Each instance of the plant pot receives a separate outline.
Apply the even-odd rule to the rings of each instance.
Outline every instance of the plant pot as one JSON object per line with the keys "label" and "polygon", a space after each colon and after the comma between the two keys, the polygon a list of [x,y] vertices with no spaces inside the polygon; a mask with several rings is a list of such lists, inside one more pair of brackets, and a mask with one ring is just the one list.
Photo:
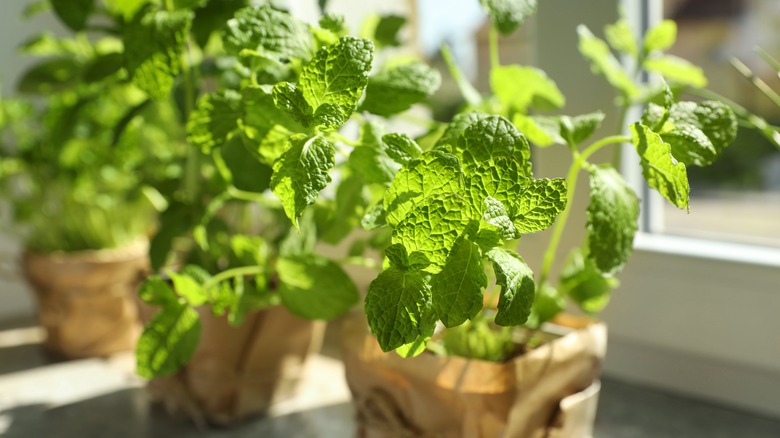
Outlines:
{"label": "plant pot", "polygon": [[367,438],[390,437],[507,437],[534,438],[538,437],[583,438],[591,436],[599,388],[598,377],[606,348],[606,327],[600,322],[567,329],[563,335],[548,333],[549,341],[525,354],[503,363],[497,363],[451,356],[438,356],[427,352],[412,359],[404,359],[394,353],[383,353],[368,329],[363,315],[345,321],[342,334],[342,346],[347,382],[352,393],[357,413],[358,437]]}
{"label": "plant pot", "polygon": [[162,402],[172,415],[184,414],[200,425],[207,423],[230,425],[250,416],[262,413],[274,404],[294,396],[305,365],[307,356],[320,348],[324,331],[324,322],[314,322],[294,316],[281,305],[248,314],[242,326],[234,327],[229,324],[226,317],[214,316],[208,308],[202,307],[198,309],[202,326],[201,338],[194,356],[180,371],[169,377],[154,379],[148,383],[153,400]]}
{"label": "plant pot", "polygon": [[141,331],[136,302],[137,288],[148,272],[147,241],[119,249],[44,254],[27,252],[22,257],[22,269],[38,300],[38,319],[48,335],[43,345],[48,352],[56,356],[67,358],[77,358],[105,356],[122,351],[132,350]]}

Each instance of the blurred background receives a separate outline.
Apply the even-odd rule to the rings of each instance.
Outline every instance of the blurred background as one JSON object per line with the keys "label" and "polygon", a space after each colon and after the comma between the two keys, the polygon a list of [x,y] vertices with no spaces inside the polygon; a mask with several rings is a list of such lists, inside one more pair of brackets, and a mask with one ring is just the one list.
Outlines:
{"label": "blurred background", "polygon": [[[780,418],[780,262],[780,148],[754,130],[741,126],[737,141],[713,167],[691,169],[691,212],[680,211],[660,201],[639,182],[638,163],[625,159],[623,170],[642,198],[642,228],[636,242],[637,251],[621,278],[621,285],[603,316],[609,325],[610,341],[605,373],[614,378],[712,402],[770,418]],[[557,84],[569,102],[563,112],[573,115],[613,106],[614,93],[601,77],[594,76],[577,51],[576,24],[585,23],[595,32],[624,14],[637,29],[646,29],[665,17],[678,23],[678,40],[669,52],[703,67],[711,91],[778,126],[780,122],[780,107],[746,79],[735,64],[746,68],[771,88],[780,92],[778,71],[756,54],[756,46],[780,60],[780,0],[540,0],[539,13],[516,33],[500,40],[500,61],[540,66]],[[443,71],[444,85],[434,97],[432,112],[439,120],[447,120],[462,103],[455,84],[446,71],[438,49],[444,42],[452,48],[457,62],[479,91],[488,92],[488,37],[485,19],[477,0],[331,0],[328,10],[345,14],[350,28],[358,30],[367,13],[397,13],[411,17],[403,35],[416,50]],[[0,330],[0,374],[20,368],[3,364],[25,362],[27,353],[14,353],[15,342],[39,343],[41,335],[34,330],[34,302],[18,271],[19,241],[10,231],[8,211],[0,206],[3,222],[0,231],[0,328],[8,332],[29,329],[27,341],[17,341]],[[45,29],[57,34],[65,31],[49,13],[25,21],[18,18],[31,1],[5,0],[0,5],[0,76],[3,97],[16,95],[18,79],[33,60],[18,55],[17,48],[31,35]],[[552,150],[535,152],[536,168],[542,176],[563,176],[569,162]],[[545,233],[524,238],[522,252],[533,266],[540,259],[547,237]],[[318,18],[316,1],[293,0],[278,3],[312,22]],[[604,130],[611,133],[616,128],[615,113],[608,112]],[[581,231],[573,230],[563,241],[572,246],[581,240]],[[0,436],[3,432],[3,394],[0,390]],[[0,387],[10,378],[11,374],[0,375]],[[714,97],[710,95],[692,95],[689,99]],[[582,216],[571,221],[584,223]]]}

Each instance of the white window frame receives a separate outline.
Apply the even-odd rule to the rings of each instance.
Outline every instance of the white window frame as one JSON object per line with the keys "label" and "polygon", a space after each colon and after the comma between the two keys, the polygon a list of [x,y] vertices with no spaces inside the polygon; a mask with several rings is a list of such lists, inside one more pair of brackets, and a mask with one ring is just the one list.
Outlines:
{"label": "white window frame", "polygon": [[[640,232],[635,241],[635,251],[624,272],[620,274],[621,287],[614,292],[611,302],[601,317],[608,322],[610,337],[604,375],[699,397],[773,416],[780,417],[780,264],[780,250],[755,246],[650,233],[662,219],[658,196],[642,183],[636,155],[631,145],[624,145],[622,171],[644,201]],[[607,0],[592,1],[546,0],[539,3],[537,22],[537,63],[555,79],[568,98],[567,113],[582,113],[612,106],[613,93],[609,93],[603,78],[592,75],[576,49],[575,25],[584,21],[598,36],[605,24],[615,21],[620,6],[635,28],[648,28],[662,19],[662,0]],[[568,164],[563,154],[554,154],[544,150],[537,166],[557,176],[563,175]],[[585,193],[579,193],[570,220],[571,224],[584,223]],[[546,243],[546,236],[531,236],[525,247],[539,253]],[[563,237],[563,246],[573,246],[582,241],[580,230]],[[606,125],[614,125],[615,113],[607,113]],[[611,134],[616,127],[610,126],[603,134]]]}

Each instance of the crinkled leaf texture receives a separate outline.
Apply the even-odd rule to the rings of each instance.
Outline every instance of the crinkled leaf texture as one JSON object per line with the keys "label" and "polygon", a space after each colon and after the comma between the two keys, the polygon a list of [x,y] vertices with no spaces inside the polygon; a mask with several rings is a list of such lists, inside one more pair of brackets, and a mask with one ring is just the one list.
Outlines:
{"label": "crinkled leaf texture", "polygon": [[617,171],[611,167],[592,167],[590,174],[590,201],[587,211],[587,224],[589,251],[589,256],[601,272],[608,274],[614,274],[620,271],[628,259],[633,249],[633,239],[638,227],[639,209],[639,202],[637,196]]}
{"label": "crinkled leaf texture", "polygon": [[370,329],[376,336],[379,344],[383,351],[390,351],[407,344],[415,342],[420,336],[431,335],[427,333],[425,321],[429,319],[432,312],[430,287],[426,279],[427,274],[419,270],[406,270],[391,266],[380,274],[369,286],[365,302],[365,309]]}
{"label": "crinkled leaf texture", "polygon": [[413,62],[406,64],[402,64],[381,72],[374,76],[369,78],[365,98],[361,106],[361,110],[387,117],[407,110],[414,104],[422,102],[432,95],[441,86],[441,76],[438,71],[421,62]]}
{"label": "crinkled leaf texture", "polygon": [[212,148],[221,146],[228,140],[230,136],[238,127],[238,120],[243,116],[242,97],[239,92],[232,90],[223,90],[212,94],[207,94],[200,98],[197,107],[191,114],[187,124],[188,143],[206,152],[210,151]]}
{"label": "crinkled leaf texture", "polygon": [[138,342],[136,349],[136,358],[137,372],[141,377],[148,378],[161,377],[173,374],[189,361],[194,353],[200,339],[201,325],[197,312],[190,305],[174,303],[166,306],[156,314],[146,326]]}
{"label": "crinkled leaf texture", "polygon": [[476,316],[482,308],[483,302],[482,289],[487,287],[487,280],[482,263],[482,255],[479,245],[469,239],[467,235],[461,235],[454,244],[441,271],[433,276],[431,280],[431,294],[433,307],[439,320],[447,327],[455,327]]}
{"label": "crinkled leaf texture", "polygon": [[125,48],[125,65],[132,79],[133,83],[146,92],[154,99],[162,99],[168,96],[173,86],[174,80],[179,73],[181,66],[181,58],[193,16],[190,11],[156,11],[147,7],[139,11],[130,23],[124,27],[123,40]]}
{"label": "crinkled leaf texture", "polygon": [[537,4],[537,0],[481,0],[483,7],[487,9],[489,15],[494,25],[502,34],[507,35],[515,31],[525,20],[536,12]]}
{"label": "crinkled leaf texture", "polygon": [[688,209],[689,195],[690,190],[685,165],[677,161],[672,154],[671,146],[663,140],[660,136],[638,121],[630,127],[632,134],[632,141],[639,155],[644,177],[650,187],[656,190],[665,198],[680,209]]}
{"label": "crinkled leaf texture", "polygon": [[319,193],[331,180],[328,171],[335,165],[335,151],[334,146],[322,137],[318,136],[309,138],[303,135],[290,136],[290,147],[273,165],[273,172],[270,185],[273,192],[280,200],[286,214],[291,220],[294,226],[298,229],[298,219],[306,207],[315,201]]}
{"label": "crinkled leaf texture", "polygon": [[226,51],[230,54],[237,56],[245,49],[256,52],[282,62],[288,62],[294,59],[308,60],[311,56],[313,47],[312,40],[308,27],[305,23],[293,17],[288,13],[277,10],[268,5],[257,7],[248,7],[238,10],[233,18],[227,21],[222,40]]}
{"label": "crinkled leaf texture", "polygon": [[518,231],[522,234],[527,234],[544,230],[552,225],[559,214],[565,209],[567,200],[567,187],[564,179],[558,178],[554,179],[535,179],[515,198],[508,200],[513,221]]}
{"label": "crinkled leaf texture", "polygon": [[485,254],[492,263],[497,284],[502,287],[494,323],[503,326],[514,326],[524,324],[530,315],[535,295],[535,287],[532,270],[515,251],[502,248],[493,248]]}
{"label": "crinkled leaf texture", "polygon": [[305,254],[296,256],[280,258],[277,262],[276,269],[279,276],[279,292],[283,304],[294,314],[307,319],[332,319],[345,313],[360,300],[356,286],[338,264],[322,256],[314,254]]}

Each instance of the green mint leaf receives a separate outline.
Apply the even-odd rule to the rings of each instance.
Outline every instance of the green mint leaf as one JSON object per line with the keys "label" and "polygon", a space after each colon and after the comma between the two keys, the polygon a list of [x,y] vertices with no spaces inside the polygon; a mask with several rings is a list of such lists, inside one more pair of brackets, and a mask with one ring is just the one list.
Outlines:
{"label": "green mint leaf", "polygon": [[136,366],[137,372],[141,377],[148,378],[162,377],[174,374],[191,359],[197,347],[201,333],[201,323],[197,312],[190,306],[181,304],[167,306],[160,310],[145,327],[136,347]]}
{"label": "green mint leaf", "polygon": [[187,139],[189,143],[207,153],[213,148],[221,146],[229,140],[232,134],[238,127],[238,120],[242,114],[241,94],[233,90],[223,90],[218,92],[204,95],[199,100],[196,108],[190,115],[187,125]]}
{"label": "green mint leaf", "polygon": [[650,187],[656,190],[665,198],[680,209],[688,209],[689,193],[690,192],[685,164],[677,161],[672,154],[671,146],[663,141],[661,136],[652,131],[646,126],[638,122],[630,126],[632,133],[632,141],[639,154],[644,177]]}
{"label": "green mint leaf", "polygon": [[628,259],[633,249],[633,239],[638,227],[639,209],[639,201],[635,193],[615,169],[607,166],[599,167],[593,166],[590,172],[590,201],[587,211],[587,224],[589,248],[589,255],[600,271],[606,274],[614,274],[620,271]]}
{"label": "green mint leaf", "polygon": [[360,110],[387,117],[407,110],[414,104],[422,102],[432,95],[441,86],[441,76],[438,71],[421,62],[406,63],[383,71],[369,78],[368,84],[366,88],[366,95]]}
{"label": "green mint leaf", "polygon": [[275,106],[284,111],[294,120],[305,127],[309,127],[312,123],[314,112],[313,108],[309,104],[304,97],[302,91],[293,84],[286,82],[275,84],[273,88],[272,94]]}
{"label": "green mint leaf", "polygon": [[586,257],[580,249],[575,249],[570,255],[566,264],[562,270],[559,283],[562,294],[568,295],[575,302],[587,313],[594,314],[600,312],[609,302],[611,289],[617,286],[617,280],[611,277],[606,276],[600,272],[591,258]]}
{"label": "green mint leaf", "polygon": [[667,81],[696,88],[703,88],[707,86],[708,81],[702,69],[686,60],[672,55],[664,55],[660,57],[647,59],[644,63],[644,68],[649,71],[658,73],[664,77]]}
{"label": "green mint leaf", "polygon": [[95,0],[49,0],[55,15],[66,25],[72,30],[77,32],[83,30],[86,26],[89,17],[95,7]]}
{"label": "green mint leaf", "polygon": [[559,120],[560,126],[560,135],[570,146],[575,147],[581,144],[591,136],[600,126],[605,117],[604,113],[600,112],[596,112],[573,117],[565,116],[561,116]]}
{"label": "green mint leaf", "polygon": [[353,150],[349,157],[348,162],[351,169],[356,173],[362,176],[367,183],[386,184],[392,181],[395,175],[402,167],[387,154],[387,148],[382,139],[383,129],[379,124],[372,122],[367,122],[362,124],[360,131],[359,141],[360,145]]}
{"label": "green mint leaf", "polygon": [[489,197],[494,198],[506,206],[515,203],[518,193],[522,192],[532,181],[520,162],[513,157],[497,157],[484,165],[476,168],[466,182],[469,196],[474,209],[484,213],[484,200]]}
{"label": "green mint leaf", "polygon": [[208,300],[208,296],[201,286],[201,284],[192,276],[183,273],[179,274],[168,269],[166,272],[173,282],[174,289],[177,295],[185,299],[190,306],[196,307],[205,304]]}
{"label": "green mint leaf", "polygon": [[530,315],[525,326],[538,328],[544,323],[551,320],[565,308],[566,304],[565,296],[548,283],[543,283],[537,289]]}
{"label": "green mint leaf", "polygon": [[332,13],[327,13],[321,17],[318,23],[320,28],[327,30],[333,33],[335,36],[340,37],[344,36],[349,32],[346,26],[344,16]]}
{"label": "green mint leaf", "polygon": [[638,49],[636,40],[632,30],[628,22],[624,19],[620,19],[616,23],[605,26],[605,36],[610,46],[616,51],[626,53],[634,57],[638,56]]}
{"label": "green mint leaf", "polygon": [[525,135],[530,143],[542,148],[556,144],[562,144],[567,142],[561,137],[560,130],[560,118],[547,116],[526,116],[517,112],[513,119],[513,123],[521,133]]}
{"label": "green mint leaf", "polygon": [[459,160],[453,155],[437,151],[430,151],[421,155],[420,159],[413,160],[398,172],[384,195],[384,206],[386,213],[387,223],[392,226],[396,226],[414,207],[425,203],[427,198],[438,194],[445,193],[459,192],[463,190],[464,182]]}
{"label": "green mint leaf", "polygon": [[286,214],[292,222],[296,229],[298,229],[298,220],[306,206],[311,205],[316,199],[319,193],[331,180],[328,171],[335,165],[335,151],[334,146],[322,137],[318,136],[309,138],[303,135],[290,136],[290,147],[273,165],[273,173],[270,186],[273,192],[280,200]]}
{"label": "green mint leaf", "polygon": [[537,4],[537,0],[479,0],[483,7],[487,9],[488,14],[493,24],[502,34],[506,35],[510,34],[523,24],[525,20],[536,12]]}
{"label": "green mint leaf", "polygon": [[671,145],[673,157],[687,165],[706,166],[712,163],[736,137],[737,131],[737,122],[733,111],[725,104],[715,101],[705,101],[700,103],[690,102],[681,102],[673,104],[668,111],[654,104],[649,105],[643,116],[643,123],[654,127],[664,125],[660,130],[660,134],[663,140]]}
{"label": "green mint leaf", "polygon": [[141,287],[139,291],[140,298],[146,303],[152,305],[162,306],[178,303],[178,298],[170,286],[167,281],[156,275],[148,278]]}
{"label": "green mint leaf", "polygon": [[125,65],[134,84],[146,92],[154,99],[163,99],[168,96],[173,86],[175,78],[179,73],[181,68],[181,58],[193,16],[190,11],[177,11],[173,12],[155,11],[145,7],[137,13],[131,22],[124,27],[123,36],[123,41],[125,49]]}
{"label": "green mint leaf", "polygon": [[591,70],[595,73],[603,75],[612,86],[616,89],[624,96],[630,98],[635,97],[639,92],[636,86],[622,67],[620,63],[611,52],[607,44],[602,40],[593,35],[591,31],[584,25],[578,25],[577,30],[579,37],[579,50],[583,56],[589,60],[591,65]]}
{"label": "green mint leaf", "polygon": [[313,210],[309,209],[304,212],[299,221],[299,230],[290,229],[286,235],[279,244],[279,252],[281,256],[288,257],[312,254],[314,252],[318,237],[316,223],[314,219],[315,215]]}
{"label": "green mint leaf", "polygon": [[244,141],[238,137],[234,137],[221,147],[221,156],[230,172],[230,183],[237,189],[248,192],[262,193],[270,187],[271,176],[273,171],[271,167],[259,161],[255,154],[250,151]]}
{"label": "green mint leaf", "polygon": [[[150,2],[150,0],[103,0],[103,2],[110,13],[114,15],[120,15],[127,21],[131,20],[137,11]],[[67,0],[63,0],[63,3],[69,1]]]}
{"label": "green mint leaf", "polygon": [[365,310],[369,326],[383,351],[391,351],[406,344],[413,343],[422,335],[426,334],[426,321],[432,311],[430,286],[426,280],[426,274],[421,271],[406,271],[391,267],[381,273],[369,286],[365,302]]}
{"label": "green mint leaf", "polygon": [[392,243],[401,243],[409,253],[419,251],[432,264],[427,267],[427,271],[434,273],[439,271],[444,264],[450,249],[458,238],[473,220],[479,220],[479,213],[473,209],[470,203],[458,193],[450,192],[444,192],[432,196],[421,202],[400,221],[395,226],[392,237]]}
{"label": "green mint leaf", "polygon": [[382,136],[382,142],[386,147],[385,151],[388,156],[396,162],[402,165],[406,165],[414,159],[420,158],[423,149],[413,140],[405,134],[393,133]]}
{"label": "green mint leaf", "polygon": [[236,265],[247,265],[245,266],[256,265],[261,266],[266,263],[270,250],[268,242],[260,236],[238,235],[233,235],[230,239],[231,257],[234,261]]}
{"label": "green mint leaf", "polygon": [[364,230],[370,231],[387,225],[386,214],[383,203],[381,202],[368,208],[365,214],[361,220],[361,225]]}
{"label": "green mint leaf", "polygon": [[396,47],[400,45],[398,37],[400,30],[406,23],[406,18],[398,15],[387,15],[379,17],[373,32],[373,39],[379,47]]}
{"label": "green mint leaf", "polygon": [[264,164],[271,165],[286,151],[289,146],[288,138],[295,133],[302,133],[305,129],[286,113],[277,110],[272,95],[259,88],[249,87],[242,90],[242,101],[244,108],[244,114],[240,121],[240,127],[251,150],[256,151]]}
{"label": "green mint leaf", "polygon": [[662,51],[671,47],[676,40],[677,34],[677,26],[675,22],[671,20],[663,20],[662,22],[650,29],[648,31],[645,36],[643,46],[643,50],[647,53],[654,51]]}
{"label": "green mint leaf", "polygon": [[122,54],[117,52],[104,53],[97,56],[87,65],[82,74],[83,81],[88,83],[99,82],[120,71],[124,64],[124,58]]}
{"label": "green mint leaf", "polygon": [[[247,0],[222,0],[220,1],[208,1],[205,5],[194,10],[195,15],[192,27],[192,32],[195,42],[201,47],[205,47],[208,43],[213,33],[222,31],[226,26],[227,21],[234,16],[237,11],[247,5]],[[139,0],[129,0],[133,2]]]}
{"label": "green mint leaf", "polygon": [[466,113],[460,113],[454,116],[451,122],[447,126],[444,132],[435,144],[435,148],[440,149],[447,145],[455,147],[466,129],[466,128],[478,121],[488,117],[487,114],[476,112],[468,112]]}
{"label": "green mint leaf", "polygon": [[465,235],[458,238],[453,247],[441,271],[431,278],[431,295],[433,308],[437,316],[446,327],[455,327],[476,316],[482,308],[483,302],[482,290],[487,286],[487,278],[483,268],[481,251],[479,245],[470,240]]}
{"label": "green mint leaf", "polygon": [[513,251],[502,248],[493,248],[485,254],[492,263],[496,278],[497,285],[501,286],[501,294],[499,298],[498,309],[495,319],[495,324],[503,326],[517,326],[525,323],[530,315],[535,293],[535,285],[532,271],[519,255]]}
{"label": "green mint leaf", "polygon": [[335,209],[332,213],[329,220],[326,225],[322,226],[321,237],[323,241],[333,244],[338,244],[341,240],[358,227],[364,214],[365,209],[370,201],[366,195],[365,186],[365,181],[360,176],[352,174],[342,180],[338,186],[335,201]]}
{"label": "green mint leaf", "polygon": [[332,319],[345,313],[360,300],[356,286],[339,265],[322,256],[314,254],[306,254],[297,256],[280,258],[277,262],[276,269],[279,276],[279,292],[283,304],[294,314],[307,319]]}
{"label": "green mint leaf", "polygon": [[527,234],[544,230],[552,225],[559,214],[565,209],[567,201],[567,187],[564,179],[558,178],[554,179],[541,179],[533,180],[523,191],[520,195],[506,201],[512,213],[512,218],[516,228],[522,234]]}
{"label": "green mint leaf", "polygon": [[510,121],[501,116],[490,116],[473,123],[466,128],[455,148],[454,153],[461,158],[464,166],[468,168],[484,164],[488,162],[495,157],[513,157],[518,160],[527,175],[531,175],[530,147],[526,139],[515,127]]}
{"label": "green mint leaf", "polygon": [[485,206],[483,216],[484,221],[488,224],[496,227],[502,240],[514,240],[520,238],[520,234],[515,227],[505,206],[498,200],[492,197],[488,196],[484,201]]}
{"label": "green mint leaf", "polygon": [[368,82],[368,75],[371,69],[374,48],[372,43],[367,40],[348,37],[342,37],[337,45],[321,48],[310,62],[304,66],[299,78],[298,87],[309,106],[317,111],[321,105],[328,104],[332,105],[331,110],[338,108],[345,120],[351,115]]}
{"label": "green mint leaf", "polygon": [[556,85],[542,70],[532,67],[526,67],[515,65],[509,66],[501,66],[491,69],[490,76],[490,82],[493,93],[504,106],[520,113],[526,113],[527,109],[532,106],[542,109],[558,109],[565,105],[565,98]]}
{"label": "green mint leaf", "polygon": [[391,267],[404,271],[411,271],[425,269],[430,263],[424,255],[418,252],[414,252],[408,255],[405,247],[401,244],[394,244],[385,249],[385,255],[390,263]]}
{"label": "green mint leaf", "polygon": [[192,206],[179,201],[175,201],[170,203],[167,209],[160,214],[159,219],[159,224],[156,232],[150,242],[149,254],[152,271],[157,272],[164,266],[167,260],[175,239],[181,235],[189,232],[195,225],[199,219],[198,214],[192,211]]}
{"label": "green mint leaf", "polygon": [[243,50],[249,50],[283,63],[287,63],[294,59],[308,60],[311,56],[313,46],[308,27],[305,23],[293,17],[288,13],[273,9],[269,4],[258,7],[246,7],[237,11],[232,19],[228,20],[222,36],[224,48],[228,54],[247,60],[240,56]]}

